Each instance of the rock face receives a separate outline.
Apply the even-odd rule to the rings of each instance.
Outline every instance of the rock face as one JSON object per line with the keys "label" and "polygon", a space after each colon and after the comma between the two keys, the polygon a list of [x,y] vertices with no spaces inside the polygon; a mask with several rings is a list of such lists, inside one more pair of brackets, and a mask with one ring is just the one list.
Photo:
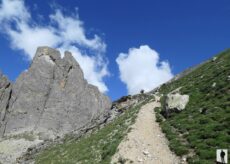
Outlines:
{"label": "rock face", "polygon": [[164,104],[163,111],[162,111],[165,116],[168,117],[170,116],[170,113],[177,112],[179,112],[183,110],[186,106],[189,101],[189,95],[181,95],[179,92],[180,88],[179,88],[175,90],[166,95],[165,99],[164,100]]}
{"label": "rock face", "polygon": [[59,51],[46,47],[41,47],[37,49],[36,54],[28,71],[22,73],[12,86],[5,77],[1,75],[0,78],[0,102],[1,122],[0,127],[2,135],[7,136],[28,132],[32,132],[42,138],[53,138],[58,136],[62,136],[67,133],[82,127],[94,120],[99,118],[99,121],[103,121],[103,117],[100,116],[107,112],[111,105],[110,100],[102,94],[99,91],[95,86],[88,84],[84,78],[83,73],[79,65],[73,57],[70,52],[66,52],[62,59]]}
{"label": "rock face", "polygon": [[9,107],[9,102],[12,92],[12,86],[8,79],[0,72],[0,137],[3,136],[4,130],[5,130],[4,128],[6,123],[5,120],[7,110]]}

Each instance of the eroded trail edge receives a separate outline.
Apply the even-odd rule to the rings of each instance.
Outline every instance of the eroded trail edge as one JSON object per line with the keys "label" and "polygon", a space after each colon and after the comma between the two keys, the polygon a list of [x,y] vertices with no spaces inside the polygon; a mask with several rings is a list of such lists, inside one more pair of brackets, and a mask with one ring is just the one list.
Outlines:
{"label": "eroded trail edge", "polygon": [[154,101],[142,106],[139,112],[135,123],[131,126],[131,130],[120,144],[118,147],[118,152],[114,155],[112,159],[112,163],[134,163],[155,164],[153,163],[160,164],[175,164],[180,163],[180,158],[170,151],[167,140],[162,132],[160,127],[156,120],[154,109],[155,107],[159,107],[161,103]]}

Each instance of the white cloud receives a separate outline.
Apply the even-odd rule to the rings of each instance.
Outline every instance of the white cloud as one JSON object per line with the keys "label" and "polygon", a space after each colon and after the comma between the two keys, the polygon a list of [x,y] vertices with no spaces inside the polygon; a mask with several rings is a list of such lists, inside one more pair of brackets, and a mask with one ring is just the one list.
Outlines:
{"label": "white cloud", "polygon": [[[86,80],[90,83],[97,86],[101,92],[106,92],[108,89],[103,80],[104,77],[109,75],[109,72],[107,68],[108,63],[104,55],[106,47],[106,45],[100,37],[96,35],[92,38],[87,37],[84,29],[83,22],[79,18],[77,11],[70,16],[64,15],[61,10],[58,9],[54,10],[54,13],[49,15],[50,20],[46,25],[42,25],[36,24],[33,20],[31,15],[29,11],[26,7],[23,0],[2,0],[2,2],[0,5],[0,15],[1,31],[7,35],[10,41],[12,49],[18,50],[22,50],[28,59],[31,60],[34,56],[36,50],[38,46],[49,46],[58,49],[62,51],[65,50],[72,51],[73,55],[77,60],[83,70]],[[94,52],[94,54],[84,54],[80,49],[84,49],[91,50],[88,52]]]}
{"label": "white cloud", "polygon": [[24,4],[24,1],[16,0],[2,0],[2,2],[0,8],[0,22],[4,20],[11,21],[9,20],[25,21],[29,19],[30,17],[30,15],[27,10]]}
{"label": "white cloud", "polygon": [[52,47],[56,47],[61,40],[61,38],[54,34],[52,28],[46,27],[47,28],[37,26],[33,27],[28,26],[28,24],[22,23],[23,24],[18,24],[18,29],[20,30],[16,30],[8,28],[6,31],[10,39],[12,48],[15,49],[23,50],[24,52],[27,56],[30,61],[34,56],[38,46],[42,46],[44,45]]}
{"label": "white cloud", "polygon": [[116,61],[119,67],[120,73],[120,77],[121,81],[125,83],[127,87],[129,95],[130,94],[134,94],[139,93],[141,89],[148,91],[171,79],[173,76],[168,62],[164,61],[160,61],[158,53],[147,45],[143,45],[138,48],[131,48],[128,53],[120,53]]}
{"label": "white cloud", "polygon": [[102,41],[96,34],[93,39],[87,39],[86,34],[85,36],[85,31],[83,27],[83,22],[80,20],[78,15],[76,15],[72,17],[65,17],[60,10],[56,10],[55,13],[55,14],[50,15],[51,20],[58,25],[58,30],[57,30],[60,36],[61,37],[67,42],[72,43],[76,43],[83,46],[86,46],[93,49],[103,51],[105,50],[106,46]]}

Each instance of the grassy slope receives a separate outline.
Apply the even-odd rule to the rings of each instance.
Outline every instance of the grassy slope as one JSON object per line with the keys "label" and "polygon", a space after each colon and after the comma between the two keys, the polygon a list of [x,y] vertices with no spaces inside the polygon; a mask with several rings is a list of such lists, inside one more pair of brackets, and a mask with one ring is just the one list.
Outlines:
{"label": "grassy slope", "polygon": [[44,151],[36,157],[36,164],[45,164],[56,163],[54,164],[62,163],[69,164],[73,163],[100,164],[109,164],[111,159],[112,155],[115,154],[117,148],[119,144],[130,129],[130,125],[134,123],[137,114],[140,108],[145,102],[131,109],[127,110],[124,114],[117,118],[111,123],[110,123],[103,128],[94,133],[79,140],[75,140],[70,138],[67,138],[64,144],[57,145],[50,148]]}
{"label": "grassy slope", "polygon": [[[174,114],[165,121],[162,121],[162,116],[158,114],[157,119],[161,124],[162,128],[170,142],[170,148],[179,155],[187,154],[193,151],[194,155],[189,159],[189,163],[202,163],[200,164],[213,163],[215,160],[216,149],[221,148],[226,148],[230,151],[230,79],[230,64],[230,49],[218,55],[215,61],[210,60],[206,63],[189,74],[178,80],[166,85],[162,86],[160,90],[161,93],[166,94],[175,89],[182,86],[181,93],[190,95],[190,100],[185,110],[178,114]],[[215,87],[211,86],[216,83]]]}

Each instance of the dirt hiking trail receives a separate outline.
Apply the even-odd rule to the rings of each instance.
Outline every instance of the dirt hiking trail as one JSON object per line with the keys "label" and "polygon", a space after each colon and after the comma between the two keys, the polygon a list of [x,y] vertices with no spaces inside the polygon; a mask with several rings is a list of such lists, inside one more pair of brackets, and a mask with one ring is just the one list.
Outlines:
{"label": "dirt hiking trail", "polygon": [[[153,101],[141,107],[135,122],[131,127],[131,132],[129,132],[125,138],[118,147],[118,152],[113,156],[111,164],[118,163],[123,163],[127,164],[131,163],[136,164],[136,163],[141,164],[139,163],[146,164],[179,164],[181,160],[175,154],[171,152],[168,146],[168,142],[161,130],[161,129],[156,121],[155,115],[154,108],[160,106],[160,103],[157,101]],[[160,98],[156,98],[156,100],[158,99]]]}

